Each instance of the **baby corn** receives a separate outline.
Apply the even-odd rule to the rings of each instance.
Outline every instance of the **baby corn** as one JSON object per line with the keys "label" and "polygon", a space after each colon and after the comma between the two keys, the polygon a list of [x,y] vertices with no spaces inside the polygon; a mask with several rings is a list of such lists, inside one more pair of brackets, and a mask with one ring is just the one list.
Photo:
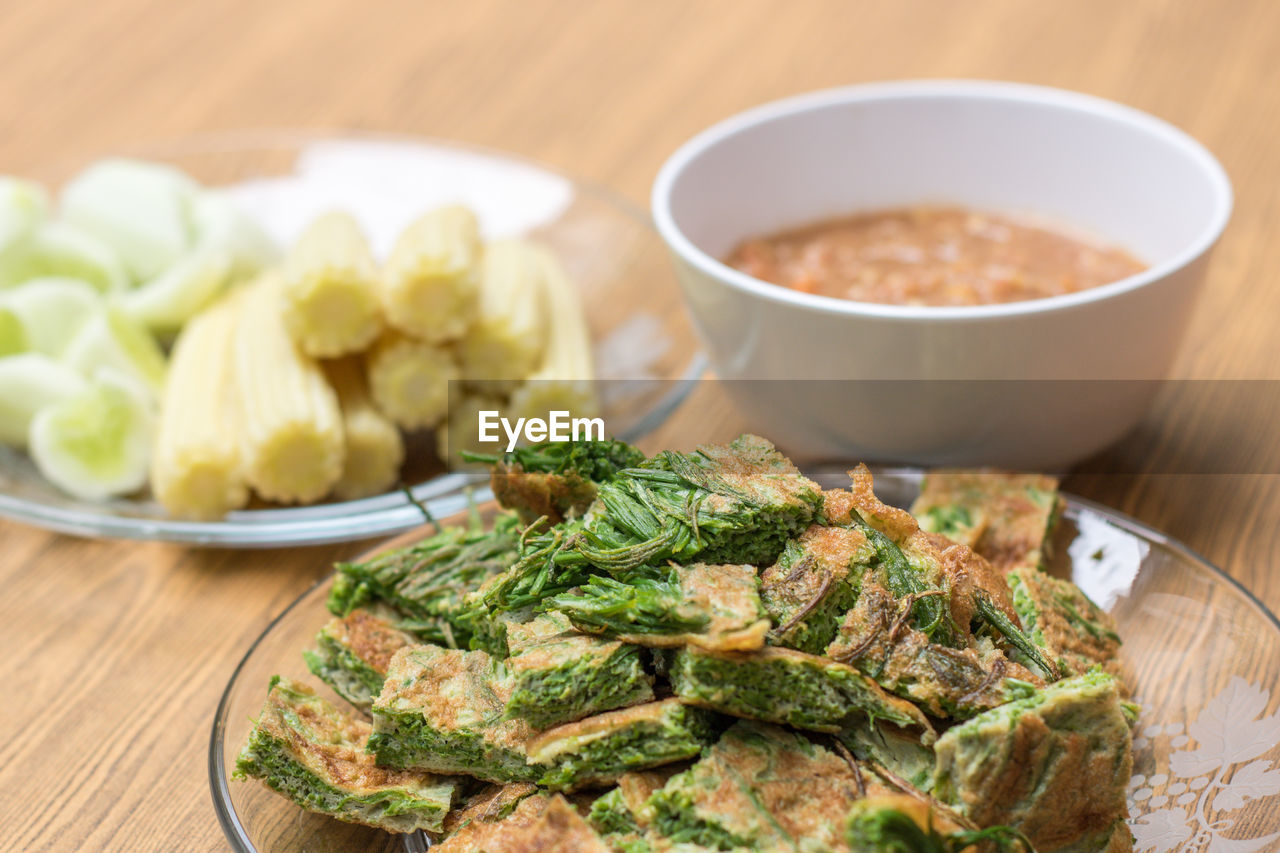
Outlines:
{"label": "baby corn", "polygon": [[370,250],[357,222],[348,213],[332,212],[313,221],[291,250],[283,267],[284,319],[291,337],[303,352],[314,357],[334,357],[362,350],[377,336],[382,324],[382,308],[376,269]]}
{"label": "baby corn", "polygon": [[404,445],[399,431],[389,419],[375,407],[369,395],[363,365],[358,358],[347,358],[327,363],[325,369],[327,377],[337,394],[342,414],[346,448],[342,474],[334,488],[334,493],[339,499],[350,500],[380,493],[395,484],[404,455]]}
{"label": "baby corn", "polygon": [[523,241],[505,240],[487,246],[481,269],[478,319],[461,344],[462,373],[470,380],[492,380],[523,379],[539,368],[546,342],[545,266],[540,250]]}
{"label": "baby corn", "polygon": [[428,213],[409,226],[400,236],[384,268],[384,306],[388,321],[399,330],[431,343],[442,343],[459,338],[471,323],[477,310],[479,267],[482,251],[476,219],[470,211],[460,206],[450,206]]}
{"label": "baby corn", "polygon": [[238,437],[240,432],[239,405],[234,381],[233,358],[239,293],[227,297],[190,320],[177,340],[171,356],[151,469],[151,487],[155,496],[170,514],[195,519],[216,519],[248,502],[248,493]]}
{"label": "baby corn", "polygon": [[449,382],[460,377],[452,352],[447,348],[415,340],[393,332],[387,332],[367,354],[367,368],[370,392],[374,402],[382,412],[404,429],[414,429],[434,426],[445,416],[448,406]]}
{"label": "baby corn", "polygon": [[334,486],[342,474],[344,447],[342,417],[336,395],[316,363],[298,351],[286,330],[280,313],[281,289],[280,279],[266,275],[251,285],[241,301],[234,356],[235,376],[243,414],[241,437],[248,482],[262,497],[279,502],[309,502],[319,500]]}
{"label": "baby corn", "polygon": [[539,251],[545,290],[545,310],[547,329],[547,346],[541,365],[512,395],[509,409],[514,417],[547,418],[550,411],[564,410],[581,417],[595,417],[598,413],[599,406],[592,384],[594,373],[590,336],[580,298],[556,258],[549,251]]}

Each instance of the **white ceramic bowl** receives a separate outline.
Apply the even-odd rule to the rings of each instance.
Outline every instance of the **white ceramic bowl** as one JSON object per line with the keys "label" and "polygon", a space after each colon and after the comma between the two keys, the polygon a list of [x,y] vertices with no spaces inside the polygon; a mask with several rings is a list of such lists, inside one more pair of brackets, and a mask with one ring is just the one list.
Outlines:
{"label": "white ceramic bowl", "polygon": [[[682,288],[717,372],[755,428],[801,459],[856,457],[921,464],[991,464],[1022,468],[1059,468],[1095,452],[1130,430],[1145,413],[1158,380],[1167,377],[1212,249],[1231,214],[1232,191],[1224,170],[1204,146],[1160,119],[1114,103],[1071,92],[1016,84],[973,81],[914,81],[857,86],[809,94],[765,105],[723,121],[686,143],[664,165],[653,188],[652,205],[657,227],[673,254]],[[741,239],[856,211],[922,203],[952,204],[1058,222],[1127,249],[1149,265],[1145,272],[1105,286],[1041,300],[975,307],[910,307],[855,302],[793,291],[749,277],[721,261]]]}

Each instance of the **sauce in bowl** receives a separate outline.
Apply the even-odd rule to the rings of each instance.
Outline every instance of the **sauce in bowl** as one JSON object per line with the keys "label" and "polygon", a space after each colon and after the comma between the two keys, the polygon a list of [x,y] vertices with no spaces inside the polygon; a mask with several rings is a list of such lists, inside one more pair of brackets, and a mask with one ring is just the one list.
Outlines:
{"label": "sauce in bowl", "polygon": [[862,302],[920,306],[973,306],[1029,300],[1066,294],[1114,282],[1144,270],[1144,265],[1126,251],[1005,217],[954,207],[923,206],[863,213],[744,241],[731,253],[726,263],[753,277],[794,290]]}

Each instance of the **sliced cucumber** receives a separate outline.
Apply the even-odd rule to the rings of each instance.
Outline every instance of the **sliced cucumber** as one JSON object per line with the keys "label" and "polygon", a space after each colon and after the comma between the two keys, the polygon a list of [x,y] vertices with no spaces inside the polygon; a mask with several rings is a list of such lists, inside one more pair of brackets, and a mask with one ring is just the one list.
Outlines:
{"label": "sliced cucumber", "polygon": [[86,389],[87,383],[78,371],[40,353],[26,353],[0,358],[0,442],[22,448],[26,447],[31,423],[36,413],[50,405],[80,393]]}
{"label": "sliced cucumber", "polygon": [[158,400],[162,390],[166,369],[165,357],[156,341],[145,329],[114,305],[109,307],[90,318],[69,343],[63,355],[63,362],[87,375],[92,375],[97,369],[106,366],[137,380]]}
{"label": "sliced cucumber", "polygon": [[42,185],[10,176],[0,176],[0,248],[25,238],[45,220],[49,205],[48,193]]}
{"label": "sliced cucumber", "polygon": [[161,164],[125,159],[108,159],[93,164],[65,185],[61,198],[61,213],[66,220],[99,237],[115,249],[133,281],[142,282],[156,277],[175,263],[195,242],[190,208],[200,189],[195,182],[179,170]]}
{"label": "sliced cucumber", "polygon": [[29,436],[30,453],[41,473],[55,485],[74,496],[89,500],[98,500],[134,492],[142,488],[147,479],[155,417],[152,402],[145,391],[130,378],[108,367],[99,371],[86,390],[41,409],[32,421]]}
{"label": "sliced cucumber", "polygon": [[115,301],[122,311],[134,321],[157,332],[175,332],[189,319],[210,303],[221,291],[228,280],[232,263],[229,253],[223,249],[206,246],[196,246],[160,275],[136,289],[118,295]]}
{"label": "sliced cucumber", "polygon": [[23,353],[32,348],[26,328],[22,320],[10,306],[0,305],[0,358]]}
{"label": "sliced cucumber", "polygon": [[197,234],[197,243],[222,248],[230,254],[232,266],[230,276],[233,281],[248,278],[279,261],[281,254],[280,249],[257,221],[244,214],[229,197],[219,190],[207,190],[197,199],[192,212]]}
{"label": "sliced cucumber", "polygon": [[120,290],[127,286],[128,278],[119,258],[112,248],[99,239],[68,224],[55,222],[46,224],[0,248],[0,288],[9,288],[38,278],[49,277],[75,278],[87,282],[104,294]]}
{"label": "sliced cucumber", "polygon": [[0,293],[0,306],[13,312],[24,327],[28,348],[57,358],[62,356],[70,343],[87,322],[103,310],[104,302],[94,287],[81,280],[64,278],[42,278],[32,280],[9,291]]}

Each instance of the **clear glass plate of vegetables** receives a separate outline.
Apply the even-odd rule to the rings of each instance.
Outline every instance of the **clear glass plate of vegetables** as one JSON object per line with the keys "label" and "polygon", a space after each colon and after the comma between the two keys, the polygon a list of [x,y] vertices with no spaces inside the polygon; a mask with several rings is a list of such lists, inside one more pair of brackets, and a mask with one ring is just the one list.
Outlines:
{"label": "clear glass plate of vegetables", "polygon": [[442,517],[466,506],[465,488],[478,478],[445,464],[442,457],[472,444],[477,410],[494,405],[522,413],[562,407],[602,416],[611,433],[633,440],[656,428],[704,370],[664,249],[643,213],[609,192],[512,156],[448,143],[394,136],[249,133],[197,138],[89,163],[66,164],[29,177],[0,178],[0,429],[0,515],[72,534],[253,548],[336,541],[394,533],[420,523],[423,509]]}

